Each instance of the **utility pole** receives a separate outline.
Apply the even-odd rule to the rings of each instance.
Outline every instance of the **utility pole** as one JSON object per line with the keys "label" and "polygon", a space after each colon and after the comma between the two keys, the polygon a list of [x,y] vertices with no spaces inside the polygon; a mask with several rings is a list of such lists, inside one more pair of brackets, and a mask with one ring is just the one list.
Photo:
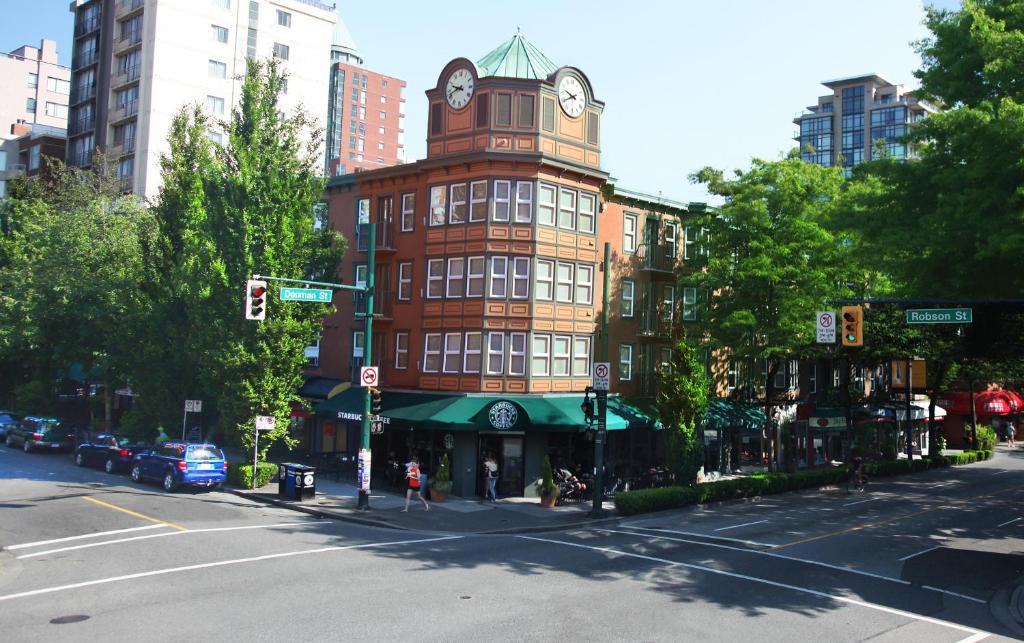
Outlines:
{"label": "utility pole", "polygon": [[[361,442],[359,456],[359,468],[362,473],[359,482],[358,509],[366,511],[370,509],[369,501],[370,485],[371,453],[370,449],[372,390],[367,385],[365,392],[361,428]],[[364,365],[371,366],[372,348],[372,326],[374,311],[375,253],[376,235],[376,224],[369,223],[369,241],[366,291],[365,331],[364,338]]]}
{"label": "utility pole", "polygon": [[[595,436],[594,478],[593,503],[590,518],[603,518],[606,514],[603,508],[604,478],[604,450],[607,433],[607,390],[598,390],[596,394],[597,398],[598,426]],[[602,267],[603,281],[600,346],[600,362],[607,362],[609,350],[609,300],[610,270],[610,243],[605,241]]]}
{"label": "utility pole", "polygon": [[912,409],[912,358],[908,356],[906,360],[906,423],[906,451],[908,459],[912,464],[913,458],[913,448],[912,444],[913,432]]}

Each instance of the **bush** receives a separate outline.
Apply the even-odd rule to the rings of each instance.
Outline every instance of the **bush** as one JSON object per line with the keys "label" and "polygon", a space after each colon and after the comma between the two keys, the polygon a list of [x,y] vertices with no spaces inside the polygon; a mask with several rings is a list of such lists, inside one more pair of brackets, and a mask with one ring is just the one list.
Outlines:
{"label": "bush", "polygon": [[995,430],[990,426],[977,426],[977,445],[979,450],[984,451],[990,451],[994,449],[997,439]]}
{"label": "bush", "polygon": [[550,457],[545,455],[542,465],[542,476],[541,480],[537,485],[537,491],[542,497],[557,498],[560,492],[559,487],[554,483],[552,466],[550,462]]}
{"label": "bush", "polygon": [[447,453],[444,453],[436,473],[430,484],[430,488],[444,493],[450,493],[453,485],[450,474],[450,465]]}
{"label": "bush", "polygon": [[[229,484],[242,488],[249,489],[253,488],[252,479],[253,464],[234,463],[229,465],[227,480]],[[269,483],[278,472],[278,466],[270,462],[259,462],[258,465],[256,479],[256,488],[259,488]]]}

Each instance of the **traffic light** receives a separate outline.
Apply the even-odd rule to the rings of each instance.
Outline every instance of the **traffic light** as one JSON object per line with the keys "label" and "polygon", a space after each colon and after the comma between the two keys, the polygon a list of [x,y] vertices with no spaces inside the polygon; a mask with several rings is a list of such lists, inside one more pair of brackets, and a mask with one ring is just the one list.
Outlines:
{"label": "traffic light", "polygon": [[382,391],[378,388],[370,387],[371,397],[371,410],[373,415],[379,415],[382,410]]}
{"label": "traffic light", "polygon": [[260,280],[248,280],[246,287],[246,302],[245,315],[247,320],[264,320],[266,315],[267,282]]}
{"label": "traffic light", "polygon": [[864,345],[863,324],[863,310],[862,306],[845,306],[841,308],[842,326],[842,345],[858,347]]}
{"label": "traffic light", "polygon": [[595,419],[594,401],[589,396],[593,390],[592,387],[586,387],[584,399],[580,407],[583,413],[585,422],[588,428],[593,426]]}

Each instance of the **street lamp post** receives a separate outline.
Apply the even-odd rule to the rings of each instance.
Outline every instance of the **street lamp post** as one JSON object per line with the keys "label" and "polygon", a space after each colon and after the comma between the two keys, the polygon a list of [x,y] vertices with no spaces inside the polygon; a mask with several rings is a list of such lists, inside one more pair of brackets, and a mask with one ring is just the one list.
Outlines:
{"label": "street lamp post", "polygon": [[[597,398],[597,430],[594,437],[595,457],[594,455],[593,502],[592,509],[589,515],[593,518],[602,518],[607,515],[603,507],[604,481],[604,452],[607,433],[607,390],[597,390],[596,394]],[[609,340],[609,312],[610,258],[611,248],[609,242],[605,242],[602,266],[603,281],[600,344],[600,362],[608,362]]]}

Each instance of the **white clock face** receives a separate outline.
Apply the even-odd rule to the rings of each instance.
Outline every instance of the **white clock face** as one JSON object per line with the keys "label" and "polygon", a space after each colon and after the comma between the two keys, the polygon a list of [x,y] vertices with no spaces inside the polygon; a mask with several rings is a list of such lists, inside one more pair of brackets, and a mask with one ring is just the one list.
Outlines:
{"label": "white clock face", "polygon": [[460,68],[453,72],[450,76],[446,84],[445,92],[447,101],[450,106],[455,109],[460,109],[466,106],[469,102],[474,90],[474,81],[473,76],[469,70],[464,68]]}
{"label": "white clock face", "polygon": [[566,114],[573,118],[579,117],[583,113],[585,106],[585,98],[583,88],[579,80],[572,76],[564,76],[559,84],[558,95],[560,104]]}

